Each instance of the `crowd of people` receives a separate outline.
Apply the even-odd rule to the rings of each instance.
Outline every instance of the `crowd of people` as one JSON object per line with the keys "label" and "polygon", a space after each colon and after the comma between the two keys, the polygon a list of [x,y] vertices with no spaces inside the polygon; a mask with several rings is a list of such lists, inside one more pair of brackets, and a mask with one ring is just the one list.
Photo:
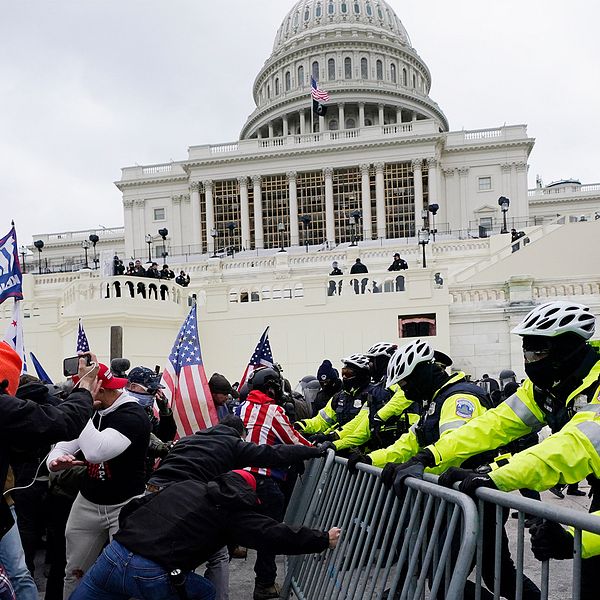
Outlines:
{"label": "crowd of people", "polygon": [[[421,338],[402,345],[383,341],[343,359],[339,370],[327,359],[293,389],[279,366],[255,368],[241,387],[215,372],[207,382],[220,423],[177,441],[174,416],[162,390],[161,374],[147,367],[123,368],[122,362],[105,366],[92,354],[79,359],[79,372],[67,386],[49,386],[21,373],[20,357],[7,345],[0,342],[0,368],[2,449],[0,471],[5,491],[0,508],[0,598],[38,598],[32,575],[41,536],[45,536],[47,552],[46,600],[190,598],[223,600],[229,597],[229,561],[247,548],[256,548],[254,600],[279,598],[275,555],[317,553],[335,547],[342,533],[334,524],[328,531],[289,527],[282,522],[294,484],[306,460],[316,459],[331,451],[347,459],[347,468],[354,474],[362,463],[382,468],[381,481],[402,498],[407,477],[422,477],[425,471],[440,475],[438,483],[471,495],[480,487],[519,492],[540,501],[539,491],[574,484],[588,477],[592,490],[591,512],[600,509],[600,355],[589,342],[595,330],[595,318],[586,306],[558,300],[535,307],[512,332],[521,337],[526,379],[519,384],[513,370],[502,369],[497,380],[486,374],[477,382],[455,367],[451,358]],[[573,558],[574,534],[558,524],[533,518],[527,520],[533,553],[538,560]],[[496,507],[486,504],[483,512],[482,598],[494,597]],[[600,536],[583,534],[582,599],[595,598],[594,570],[600,563]],[[517,599],[517,572],[504,531],[500,549],[500,596]],[[526,600],[542,598],[537,585],[524,576],[521,597]],[[540,441],[536,433],[547,425],[553,434]],[[466,597],[475,597],[474,583],[467,581]]]}
{"label": "crowd of people", "polygon": [[187,287],[190,282],[190,276],[181,270],[177,277],[172,269],[165,263],[160,270],[157,262],[151,262],[149,267],[145,268],[140,260],[130,261],[126,267],[121,259],[116,254],[113,259],[113,276],[120,276],[124,275],[128,276],[143,277],[152,279],[175,280],[175,282],[183,287]]}

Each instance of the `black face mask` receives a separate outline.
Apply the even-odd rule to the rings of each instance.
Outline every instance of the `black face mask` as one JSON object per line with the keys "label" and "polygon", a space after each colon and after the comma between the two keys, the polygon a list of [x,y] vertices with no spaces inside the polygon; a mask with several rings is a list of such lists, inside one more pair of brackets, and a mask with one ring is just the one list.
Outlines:
{"label": "black face mask", "polygon": [[342,377],[342,386],[344,391],[348,393],[360,391],[364,387],[369,383],[370,377],[370,372],[361,370],[360,372],[356,372],[352,377]]}
{"label": "black face mask", "polygon": [[407,399],[413,401],[418,401],[429,402],[435,391],[435,387],[433,367],[433,363],[420,363],[415,369],[412,374],[408,377],[404,386],[403,390]]}
{"label": "black face mask", "polygon": [[535,385],[543,390],[549,390],[554,386],[556,374],[554,365],[552,360],[549,356],[538,361],[524,364],[524,368],[527,375]]}

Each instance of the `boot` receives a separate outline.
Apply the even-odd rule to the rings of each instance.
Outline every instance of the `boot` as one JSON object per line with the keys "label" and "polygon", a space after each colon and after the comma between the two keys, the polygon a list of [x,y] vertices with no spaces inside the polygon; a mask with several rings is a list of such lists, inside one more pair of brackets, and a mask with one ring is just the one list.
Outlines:
{"label": "boot", "polygon": [[571,484],[567,486],[567,495],[578,496],[582,497],[586,495],[587,494],[583,491],[578,489],[578,484]]}
{"label": "boot", "polygon": [[267,600],[275,598],[279,598],[281,590],[280,586],[276,583],[269,584],[265,584],[258,582],[255,582],[255,586],[253,594],[253,600]]}

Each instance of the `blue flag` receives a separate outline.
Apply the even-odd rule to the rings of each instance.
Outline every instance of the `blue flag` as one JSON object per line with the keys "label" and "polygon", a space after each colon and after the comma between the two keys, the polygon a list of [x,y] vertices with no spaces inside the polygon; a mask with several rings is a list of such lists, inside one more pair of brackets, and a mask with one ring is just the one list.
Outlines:
{"label": "blue flag", "polygon": [[33,353],[34,352],[30,352],[31,360],[36,372],[38,377],[43,383],[48,384],[53,384],[53,382],[45,371],[40,363]]}
{"label": "blue flag", "polygon": [[22,286],[22,275],[19,260],[16,233],[14,225],[7,235],[0,239],[0,304],[8,298],[13,298],[18,301],[23,299]]}

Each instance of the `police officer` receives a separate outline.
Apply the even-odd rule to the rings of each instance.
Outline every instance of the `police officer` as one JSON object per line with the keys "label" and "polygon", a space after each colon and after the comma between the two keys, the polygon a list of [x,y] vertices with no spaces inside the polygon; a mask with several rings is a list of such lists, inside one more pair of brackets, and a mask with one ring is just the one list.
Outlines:
{"label": "police officer", "polygon": [[371,392],[370,359],[364,354],[353,354],[346,358],[342,359],[342,389],[336,393],[323,409],[313,418],[299,421],[295,424],[296,429],[307,435],[322,434],[313,441],[332,441],[338,438],[337,431],[353,419],[360,411],[367,401]]}
{"label": "police officer", "polygon": [[[479,486],[508,491],[528,487],[542,492],[557,484],[571,484],[590,476],[592,491],[591,512],[600,509],[600,408],[600,357],[596,349],[587,343],[594,333],[596,319],[587,306],[567,301],[553,301],[534,308],[512,332],[522,337],[525,372],[528,377],[518,391],[497,407],[459,430],[450,433],[428,448],[436,468],[441,469],[460,458],[466,458],[487,449],[496,448],[533,431],[538,431],[547,423],[554,434],[538,444],[517,454],[508,463],[487,474],[474,473],[467,470],[450,470],[441,482],[449,485],[461,480],[460,490],[472,494]],[[545,550],[538,556],[562,558],[572,555],[573,538],[568,531],[549,524],[532,529],[534,550],[541,547]],[[595,540],[597,536],[583,535],[583,557],[596,557],[582,562],[582,598],[597,598],[597,569],[600,564],[600,545]]]}

